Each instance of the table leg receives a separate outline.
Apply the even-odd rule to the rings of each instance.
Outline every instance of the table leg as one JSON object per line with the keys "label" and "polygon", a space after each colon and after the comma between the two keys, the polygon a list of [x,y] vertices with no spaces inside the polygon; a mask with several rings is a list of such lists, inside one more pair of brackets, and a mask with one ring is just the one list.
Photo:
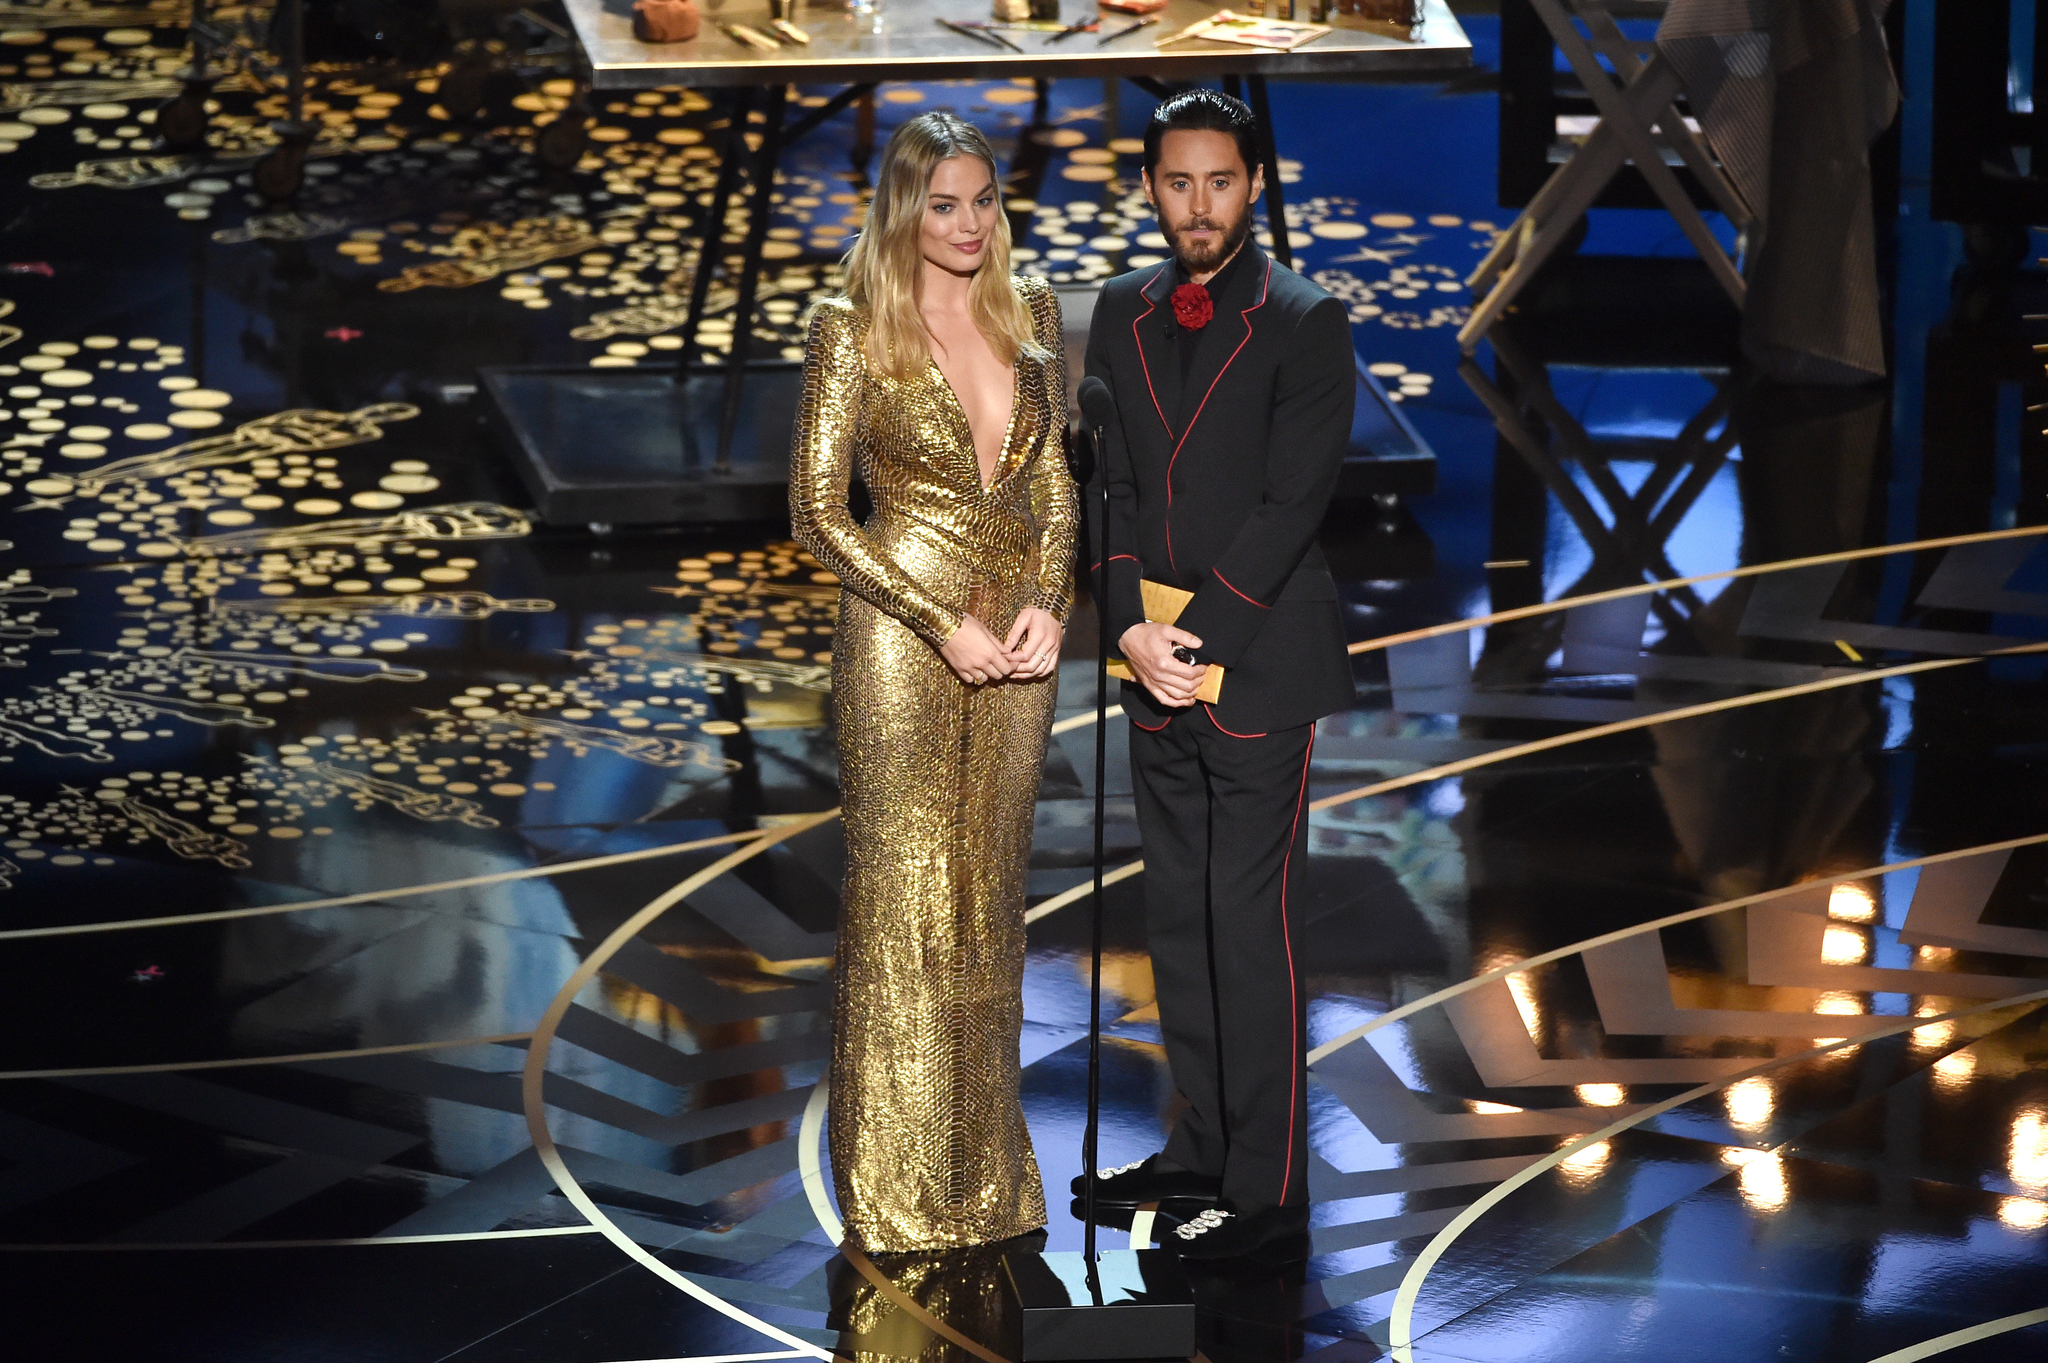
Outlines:
{"label": "table leg", "polygon": [[729,472],[731,444],[741,405],[751,338],[755,297],[766,238],[772,216],[774,176],[779,156],[788,86],[780,84],[769,87],[762,145],[755,159],[753,202],[733,320],[733,338],[727,361],[715,471]]}
{"label": "table leg", "polygon": [[742,86],[735,93],[730,113],[729,134],[709,206],[703,207],[699,227],[699,246],[675,377],[679,388],[687,382],[697,346],[697,334],[703,320],[710,279],[722,257],[726,216],[746,152],[744,137],[752,109],[754,89]]}
{"label": "table leg", "polygon": [[1264,191],[1268,205],[1268,218],[1272,228],[1273,256],[1284,266],[1292,270],[1293,261],[1277,154],[1276,137],[1271,120],[1265,78],[1253,73],[1246,78],[1250,105],[1256,124],[1264,173]]}
{"label": "table leg", "polygon": [[874,90],[870,86],[867,91],[858,97],[856,104],[855,133],[852,156],[855,169],[865,177],[868,165],[873,156],[876,125],[876,112]]}

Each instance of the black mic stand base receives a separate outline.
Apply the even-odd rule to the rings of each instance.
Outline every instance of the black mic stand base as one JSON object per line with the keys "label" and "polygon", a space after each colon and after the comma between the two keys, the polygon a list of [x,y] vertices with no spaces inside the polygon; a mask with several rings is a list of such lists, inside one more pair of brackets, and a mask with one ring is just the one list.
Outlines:
{"label": "black mic stand base", "polygon": [[1195,1310],[1190,1286],[1179,1257],[1164,1248],[1098,1252],[1092,1283],[1087,1258],[1082,1252],[1015,1253],[1004,1261],[1022,1319],[1022,1362],[1188,1359],[1197,1349]]}

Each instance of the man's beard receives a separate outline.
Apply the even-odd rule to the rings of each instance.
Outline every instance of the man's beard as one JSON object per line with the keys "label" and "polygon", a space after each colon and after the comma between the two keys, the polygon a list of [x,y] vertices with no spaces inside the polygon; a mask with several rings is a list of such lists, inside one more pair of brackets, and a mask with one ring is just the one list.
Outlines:
{"label": "man's beard", "polygon": [[[1161,218],[1162,233],[1166,235],[1178,261],[1189,275],[1211,273],[1228,261],[1249,235],[1251,215],[1248,209],[1224,230],[1213,216],[1194,217],[1176,225],[1169,225]],[[1184,234],[1199,229],[1220,230],[1223,234],[1207,247],[1187,243]]]}

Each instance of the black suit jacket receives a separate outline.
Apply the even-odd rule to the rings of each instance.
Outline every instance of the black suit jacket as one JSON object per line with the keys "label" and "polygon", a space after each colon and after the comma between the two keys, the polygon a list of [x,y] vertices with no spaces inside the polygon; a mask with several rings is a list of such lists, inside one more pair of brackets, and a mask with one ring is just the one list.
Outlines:
{"label": "black suit jacket", "polygon": [[[1085,372],[1111,384],[1120,420],[1107,430],[1095,477],[1108,479],[1109,618],[1112,641],[1144,618],[1138,582],[1145,577],[1195,593],[1178,623],[1204,641],[1196,656],[1228,669],[1212,718],[1227,731],[1246,736],[1295,727],[1353,704],[1355,695],[1338,597],[1316,535],[1339,477],[1353,415],[1354,361],[1347,315],[1341,303],[1246,242],[1247,253],[1200,335],[1192,369],[1183,383],[1169,300],[1176,276],[1171,263],[1126,274],[1105,283],[1093,315]],[[1135,722],[1154,729],[1179,712],[1159,706],[1141,686],[1126,683],[1122,703]],[[1100,564],[1104,553],[1099,480],[1089,494],[1090,564]]]}

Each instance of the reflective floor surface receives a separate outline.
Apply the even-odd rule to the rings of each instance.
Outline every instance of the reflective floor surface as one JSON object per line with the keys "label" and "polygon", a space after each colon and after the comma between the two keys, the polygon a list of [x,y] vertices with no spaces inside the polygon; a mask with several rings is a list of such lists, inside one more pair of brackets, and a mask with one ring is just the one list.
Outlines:
{"label": "reflective floor surface", "polygon": [[[575,168],[549,169],[534,140],[576,93],[543,28],[491,71],[476,117],[449,114],[446,64],[323,67],[308,108],[323,133],[294,206],[249,202],[278,97],[239,77],[215,87],[213,159],[189,164],[156,150],[150,117],[185,58],[173,8],[9,7],[0,37],[0,296],[0,886],[0,1252],[10,1337],[74,1360],[540,1360],[1016,1358],[995,1251],[857,1265],[840,1256],[820,1123],[840,848],[829,684],[836,587],[775,525],[608,534],[539,524],[477,396],[479,365],[672,363],[694,261],[686,228],[731,129],[716,101],[683,89],[592,101],[594,141]],[[1468,365],[1455,354],[1466,272],[1512,213],[1493,203],[1493,96],[1484,71],[1451,86],[1274,90],[1300,267],[1350,303],[1356,345],[1439,456],[1438,491],[1397,508],[1340,504],[1324,532],[1349,608],[1359,702],[1320,726],[1309,873],[1313,1257],[1196,1275],[1203,1357],[1262,1360],[2019,1361],[2048,1351],[2048,724],[2038,647],[2048,636],[2048,467],[2034,419],[2043,281],[1966,262],[1912,169],[1886,254],[1896,378],[1873,389],[1776,389],[1736,363],[1733,319],[1655,215],[1614,211]],[[953,106],[999,140],[1025,266],[1076,290],[1160,252],[1135,195],[1133,143],[1150,102],[1133,87],[885,85],[878,121]],[[1060,718],[1039,787],[1023,1051],[1026,1109],[1049,1187],[1077,1173],[1086,1054],[1094,622],[1084,602],[1063,665]],[[1149,1154],[1172,1114],[1137,904],[1142,883],[1121,717],[1109,720],[1105,1165]],[[793,346],[864,202],[850,111],[791,149],[777,206],[759,350]],[[715,364],[733,331],[725,283],[700,339]],[[1144,1213],[1104,1242],[1149,1244],[1169,1223]],[[1057,1205],[1048,1245],[1076,1249],[1082,1228]],[[1486,69],[1498,24],[1466,15]],[[1404,128],[1359,151],[1358,126]]]}

